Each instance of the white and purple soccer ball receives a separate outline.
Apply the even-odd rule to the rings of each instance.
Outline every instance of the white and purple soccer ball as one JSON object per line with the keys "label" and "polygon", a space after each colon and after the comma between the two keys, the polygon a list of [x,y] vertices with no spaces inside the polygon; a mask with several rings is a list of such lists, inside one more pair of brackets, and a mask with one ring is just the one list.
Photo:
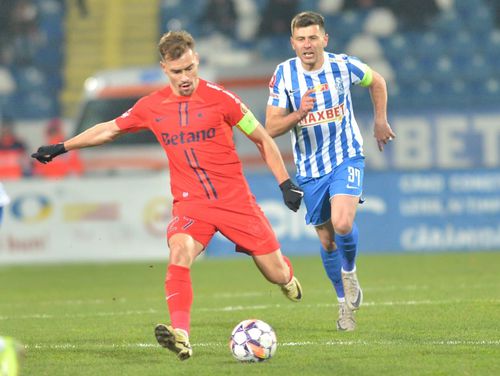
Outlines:
{"label": "white and purple soccer ball", "polygon": [[232,332],[229,343],[230,349],[235,359],[242,362],[261,362],[270,358],[273,356],[276,350],[277,344],[276,334],[270,325],[258,319],[249,319],[241,322],[237,325]]}

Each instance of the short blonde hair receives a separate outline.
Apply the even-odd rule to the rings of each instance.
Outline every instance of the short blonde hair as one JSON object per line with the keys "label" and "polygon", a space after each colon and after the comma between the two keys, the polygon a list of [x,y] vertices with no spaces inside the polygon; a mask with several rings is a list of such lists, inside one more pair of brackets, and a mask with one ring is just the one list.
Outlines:
{"label": "short blonde hair", "polygon": [[162,60],[174,60],[178,59],[189,49],[194,50],[195,42],[192,36],[188,32],[184,31],[170,31],[162,35],[158,44],[158,49]]}

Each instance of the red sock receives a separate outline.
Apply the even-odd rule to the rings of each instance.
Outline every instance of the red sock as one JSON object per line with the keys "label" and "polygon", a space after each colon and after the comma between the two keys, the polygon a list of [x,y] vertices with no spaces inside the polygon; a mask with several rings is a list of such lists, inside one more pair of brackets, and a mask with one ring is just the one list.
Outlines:
{"label": "red sock", "polygon": [[282,255],[283,258],[285,262],[288,266],[290,271],[290,278],[289,282],[291,281],[294,275],[294,273],[292,265],[289,259],[289,258],[284,255]]}
{"label": "red sock", "polygon": [[170,315],[171,325],[175,328],[179,328],[184,330],[189,333],[190,327],[190,310],[193,300],[193,293],[189,268],[177,265],[168,265],[165,285],[166,299]]}

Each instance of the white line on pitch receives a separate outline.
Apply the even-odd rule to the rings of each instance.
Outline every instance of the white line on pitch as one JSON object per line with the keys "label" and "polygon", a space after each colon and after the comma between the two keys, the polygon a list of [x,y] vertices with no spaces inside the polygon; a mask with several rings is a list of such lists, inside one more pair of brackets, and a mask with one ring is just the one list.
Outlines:
{"label": "white line on pitch", "polygon": [[[52,306],[57,305],[87,305],[118,304],[128,304],[134,300],[121,297],[117,298],[112,297],[108,299],[92,299],[86,300],[82,299],[68,300],[37,301],[32,304],[39,306],[48,305]],[[269,296],[274,294],[278,295],[278,291],[252,291],[233,293],[216,293],[202,296],[205,297],[210,297],[214,299],[224,299],[245,298]],[[400,286],[394,285],[387,286],[373,287],[363,287],[363,292],[377,292],[400,291],[419,291],[431,288],[425,285],[404,285]],[[471,285],[461,284],[454,287],[457,288],[478,289],[482,289],[490,287],[497,287],[497,284],[479,284]],[[332,293],[332,289],[320,289],[308,293],[308,295],[320,295]],[[10,307],[19,306],[25,306],[25,302],[13,303],[12,302],[6,303],[0,302],[0,307],[3,305]],[[159,297],[145,299],[144,301],[157,301],[164,298],[160,295]]]}
{"label": "white line on pitch", "polygon": [[[409,345],[413,346],[417,345],[426,346],[500,346],[500,340],[426,340],[422,341],[416,340],[411,341],[397,340],[329,340],[327,341],[310,341],[292,342],[278,343],[278,346],[285,347],[320,346],[394,346]],[[160,348],[158,344],[152,343],[118,344],[104,344],[82,345],[77,345],[68,343],[62,344],[34,344],[24,346],[28,349],[45,350],[86,349],[90,349],[139,348]],[[209,342],[205,343],[193,343],[192,347],[223,347],[227,346],[227,342]]]}
{"label": "white line on pitch", "polygon": [[[154,309],[141,310],[111,311],[113,312],[98,312],[90,314],[77,313],[61,315],[43,314],[18,315],[14,316],[0,316],[0,321],[5,320],[32,319],[51,319],[72,318],[105,317],[138,315],[153,314],[159,314],[163,315],[166,311]],[[468,300],[453,299],[449,300],[422,300],[374,302],[364,302],[363,307],[392,306],[406,306],[429,305],[464,304],[465,303],[491,303],[496,304],[500,303],[500,299]],[[264,304],[262,305],[243,305],[219,307],[210,308],[196,307],[193,309],[197,312],[229,312],[251,310],[261,310],[278,308],[283,309],[295,309],[297,306],[290,304]],[[320,303],[316,304],[301,304],[301,308],[312,308],[337,307],[336,303]]]}

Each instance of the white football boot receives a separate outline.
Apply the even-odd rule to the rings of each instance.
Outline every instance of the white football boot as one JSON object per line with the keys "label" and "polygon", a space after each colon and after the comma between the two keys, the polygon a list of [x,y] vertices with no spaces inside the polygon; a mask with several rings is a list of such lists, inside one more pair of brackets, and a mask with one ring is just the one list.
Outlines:
{"label": "white football boot", "polygon": [[356,327],[356,323],[354,317],[354,311],[350,309],[346,302],[343,302],[339,302],[338,321],[337,319],[336,324],[337,330],[342,331],[353,331]]}
{"label": "white football boot", "polygon": [[363,298],[363,294],[358,281],[355,268],[352,272],[347,272],[342,269],[342,279],[345,295],[345,299],[347,304],[351,310],[358,310],[362,304]]}

